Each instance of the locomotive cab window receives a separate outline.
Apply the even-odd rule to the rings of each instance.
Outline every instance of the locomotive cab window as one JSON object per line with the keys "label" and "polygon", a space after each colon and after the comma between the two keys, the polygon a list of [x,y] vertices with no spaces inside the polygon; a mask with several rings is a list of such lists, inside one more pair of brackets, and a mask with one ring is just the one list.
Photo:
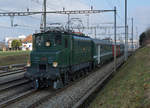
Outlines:
{"label": "locomotive cab window", "polygon": [[40,36],[36,36],[35,38],[36,46],[41,47],[42,46],[43,38]]}
{"label": "locomotive cab window", "polygon": [[56,35],[55,40],[55,44],[57,45],[61,45],[61,35]]}

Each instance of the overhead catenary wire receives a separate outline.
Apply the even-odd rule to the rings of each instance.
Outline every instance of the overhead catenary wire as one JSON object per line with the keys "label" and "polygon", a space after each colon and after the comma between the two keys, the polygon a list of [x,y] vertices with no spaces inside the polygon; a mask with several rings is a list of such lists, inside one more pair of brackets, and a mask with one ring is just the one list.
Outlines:
{"label": "overhead catenary wire", "polygon": [[35,2],[38,4],[40,4],[40,2]]}
{"label": "overhead catenary wire", "polygon": [[[28,28],[31,26],[29,26],[26,28],[19,28],[23,26],[19,25],[21,26],[18,28],[17,27],[13,27],[13,28],[8,26],[0,25],[0,28],[9,29],[14,29],[27,30],[37,30],[32,28],[34,27]],[[25,26],[24,25],[24,27],[25,27]]]}
{"label": "overhead catenary wire", "polygon": [[[116,13],[117,17],[118,19],[119,17],[119,21],[120,20],[122,24],[124,24],[123,21],[124,23],[124,18],[123,18],[118,14],[119,12],[117,10],[117,14]],[[115,3],[110,2],[109,0],[105,0],[109,7],[112,8],[113,8]],[[118,10],[121,9],[119,8],[118,7],[119,5],[117,5],[117,9]],[[118,0],[119,2],[121,1],[119,0]],[[110,0],[112,1],[114,0]],[[118,3],[117,1],[116,3]]]}

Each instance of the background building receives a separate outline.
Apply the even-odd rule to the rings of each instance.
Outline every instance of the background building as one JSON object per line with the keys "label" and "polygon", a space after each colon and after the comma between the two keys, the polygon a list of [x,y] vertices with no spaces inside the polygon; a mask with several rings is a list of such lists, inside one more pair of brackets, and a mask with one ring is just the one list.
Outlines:
{"label": "background building", "polygon": [[26,37],[22,42],[22,49],[23,51],[30,50],[31,52],[32,48],[32,35],[30,35]]}
{"label": "background building", "polygon": [[6,37],[4,43],[5,41],[5,45],[9,48],[7,49],[10,50],[12,49],[12,41],[15,40],[21,40],[21,41],[25,39],[27,37],[25,35],[21,35],[17,37]]}

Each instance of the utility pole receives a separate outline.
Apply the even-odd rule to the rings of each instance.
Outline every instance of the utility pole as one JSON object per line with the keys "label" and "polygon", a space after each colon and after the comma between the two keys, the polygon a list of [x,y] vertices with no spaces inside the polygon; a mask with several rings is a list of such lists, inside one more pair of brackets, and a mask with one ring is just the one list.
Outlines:
{"label": "utility pole", "polygon": [[133,46],[134,48],[133,41],[134,40],[133,37],[134,33],[133,28],[133,17],[132,20],[132,53],[134,49]]}
{"label": "utility pole", "polygon": [[124,50],[125,61],[127,61],[128,55],[128,38],[127,34],[128,36],[127,31],[127,0],[125,0],[125,52]]}
{"label": "utility pole", "polygon": [[88,34],[86,35],[89,35],[89,14],[87,14],[87,22]]}
{"label": "utility pole", "polygon": [[10,16],[11,23],[11,27],[15,26],[14,25],[13,21],[14,23],[14,16]]}
{"label": "utility pole", "polygon": [[68,14],[68,33],[70,29],[70,14]]}
{"label": "utility pole", "polygon": [[117,33],[116,29],[117,31],[116,26],[117,28],[116,23],[116,7],[114,7],[114,72],[116,72],[117,66],[116,52],[116,31]]}
{"label": "utility pole", "polygon": [[95,33],[94,31],[95,35],[95,40],[97,36],[97,31],[95,26],[94,29]]}
{"label": "utility pole", "polygon": [[[136,27],[136,39],[139,40],[138,31],[138,27]],[[137,48],[139,48],[139,41],[137,44]]]}
{"label": "utility pole", "polygon": [[89,30],[89,14],[87,14],[87,26]]}
{"label": "utility pole", "polygon": [[43,2],[44,6],[44,10],[43,17],[43,22],[44,26],[43,24],[44,28],[43,26],[45,32],[46,30],[46,0],[44,0],[44,4]]}
{"label": "utility pole", "polygon": [[[128,42],[129,30],[129,26],[127,24],[127,53],[128,53]],[[127,54],[127,58],[128,58],[128,54]]]}

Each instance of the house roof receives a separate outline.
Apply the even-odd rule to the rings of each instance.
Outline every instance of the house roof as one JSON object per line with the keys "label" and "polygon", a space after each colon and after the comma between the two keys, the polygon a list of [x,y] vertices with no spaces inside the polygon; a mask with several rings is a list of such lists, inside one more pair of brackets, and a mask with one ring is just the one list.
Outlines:
{"label": "house roof", "polygon": [[32,35],[27,36],[22,42],[24,43],[27,42],[28,43],[32,43]]}

